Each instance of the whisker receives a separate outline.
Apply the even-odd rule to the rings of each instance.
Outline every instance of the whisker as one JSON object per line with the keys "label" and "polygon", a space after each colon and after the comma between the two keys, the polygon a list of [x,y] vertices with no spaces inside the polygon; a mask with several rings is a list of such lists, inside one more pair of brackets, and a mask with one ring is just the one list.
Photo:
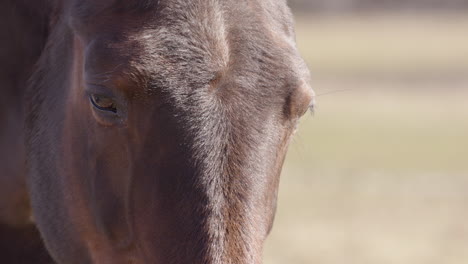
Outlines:
{"label": "whisker", "polygon": [[[320,96],[333,94],[343,92],[352,91],[357,89],[354,88],[350,88],[346,89],[343,89],[335,90],[319,94],[316,95],[316,97]],[[314,101],[309,107],[309,111],[310,111],[312,116],[315,116],[316,105],[315,100]]]}
{"label": "whisker", "polygon": [[315,95],[317,96],[321,96],[325,95],[334,94],[336,93],[350,91],[355,90],[357,89],[350,88],[346,89],[343,89],[331,91]]}

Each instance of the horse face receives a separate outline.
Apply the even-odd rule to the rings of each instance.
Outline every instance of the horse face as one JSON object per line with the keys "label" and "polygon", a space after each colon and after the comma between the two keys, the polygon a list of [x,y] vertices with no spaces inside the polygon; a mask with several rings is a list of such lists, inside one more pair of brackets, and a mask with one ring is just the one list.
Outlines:
{"label": "horse face", "polygon": [[72,3],[65,13],[71,19],[60,18],[51,38],[56,41],[49,48],[44,65],[54,65],[63,76],[57,76],[44,66],[35,76],[42,95],[31,96],[30,103],[39,104],[30,118],[31,177],[30,183],[36,220],[49,250],[59,263],[261,263],[261,247],[273,223],[279,175],[288,143],[300,116],[306,112],[313,100],[313,93],[308,84],[308,71],[297,53],[294,42],[291,18],[285,3],[278,1],[261,1],[250,3],[213,1],[161,1],[153,5],[120,5],[105,1]]}

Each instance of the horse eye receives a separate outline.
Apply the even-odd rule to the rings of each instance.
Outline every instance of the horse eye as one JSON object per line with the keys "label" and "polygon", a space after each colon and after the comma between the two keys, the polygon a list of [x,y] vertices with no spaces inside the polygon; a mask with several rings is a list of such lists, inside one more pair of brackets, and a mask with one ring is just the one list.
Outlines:
{"label": "horse eye", "polygon": [[90,101],[94,107],[98,109],[98,110],[111,112],[113,113],[117,113],[117,109],[115,103],[115,101],[111,98],[104,96],[92,94],[89,98],[90,98]]}

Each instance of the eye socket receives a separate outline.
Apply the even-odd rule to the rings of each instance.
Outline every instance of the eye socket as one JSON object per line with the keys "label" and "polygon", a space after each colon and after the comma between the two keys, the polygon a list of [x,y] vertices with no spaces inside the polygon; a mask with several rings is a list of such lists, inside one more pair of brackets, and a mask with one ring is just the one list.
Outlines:
{"label": "eye socket", "polygon": [[127,121],[127,116],[128,110],[127,105],[127,101],[125,97],[104,86],[92,84],[87,84],[85,90],[85,95],[84,100],[88,99],[91,114],[94,118],[99,124],[107,127],[116,126],[125,126]]}
{"label": "eye socket", "polygon": [[112,98],[100,95],[92,94],[89,97],[90,101],[95,108],[101,111],[111,112],[113,113],[117,113],[117,109],[115,101]]}

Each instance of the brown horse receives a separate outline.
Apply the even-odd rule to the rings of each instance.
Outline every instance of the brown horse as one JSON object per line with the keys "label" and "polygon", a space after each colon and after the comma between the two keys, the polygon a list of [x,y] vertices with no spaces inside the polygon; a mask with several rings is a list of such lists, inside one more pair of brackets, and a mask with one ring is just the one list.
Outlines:
{"label": "brown horse", "polygon": [[[59,264],[89,264],[151,263],[182,264],[261,263],[262,246],[272,226],[275,209],[279,175],[289,141],[301,116],[311,107],[313,100],[308,71],[296,48],[291,14],[284,0],[57,0],[17,1],[9,0],[1,4],[10,16],[5,18],[6,42],[1,44],[12,51],[2,55],[1,67],[12,72],[2,74],[2,95],[7,94],[0,121],[7,123],[7,128],[1,124],[2,159],[2,195],[0,221],[6,233],[27,232],[15,239],[29,239],[33,245],[28,250],[38,258],[30,263],[47,263],[48,259],[30,220],[34,220],[50,256]],[[22,148],[21,123],[24,119],[26,148]],[[10,263],[25,263],[8,256]],[[7,247],[13,244],[2,241],[0,245]],[[26,90],[24,79],[30,80]]]}

